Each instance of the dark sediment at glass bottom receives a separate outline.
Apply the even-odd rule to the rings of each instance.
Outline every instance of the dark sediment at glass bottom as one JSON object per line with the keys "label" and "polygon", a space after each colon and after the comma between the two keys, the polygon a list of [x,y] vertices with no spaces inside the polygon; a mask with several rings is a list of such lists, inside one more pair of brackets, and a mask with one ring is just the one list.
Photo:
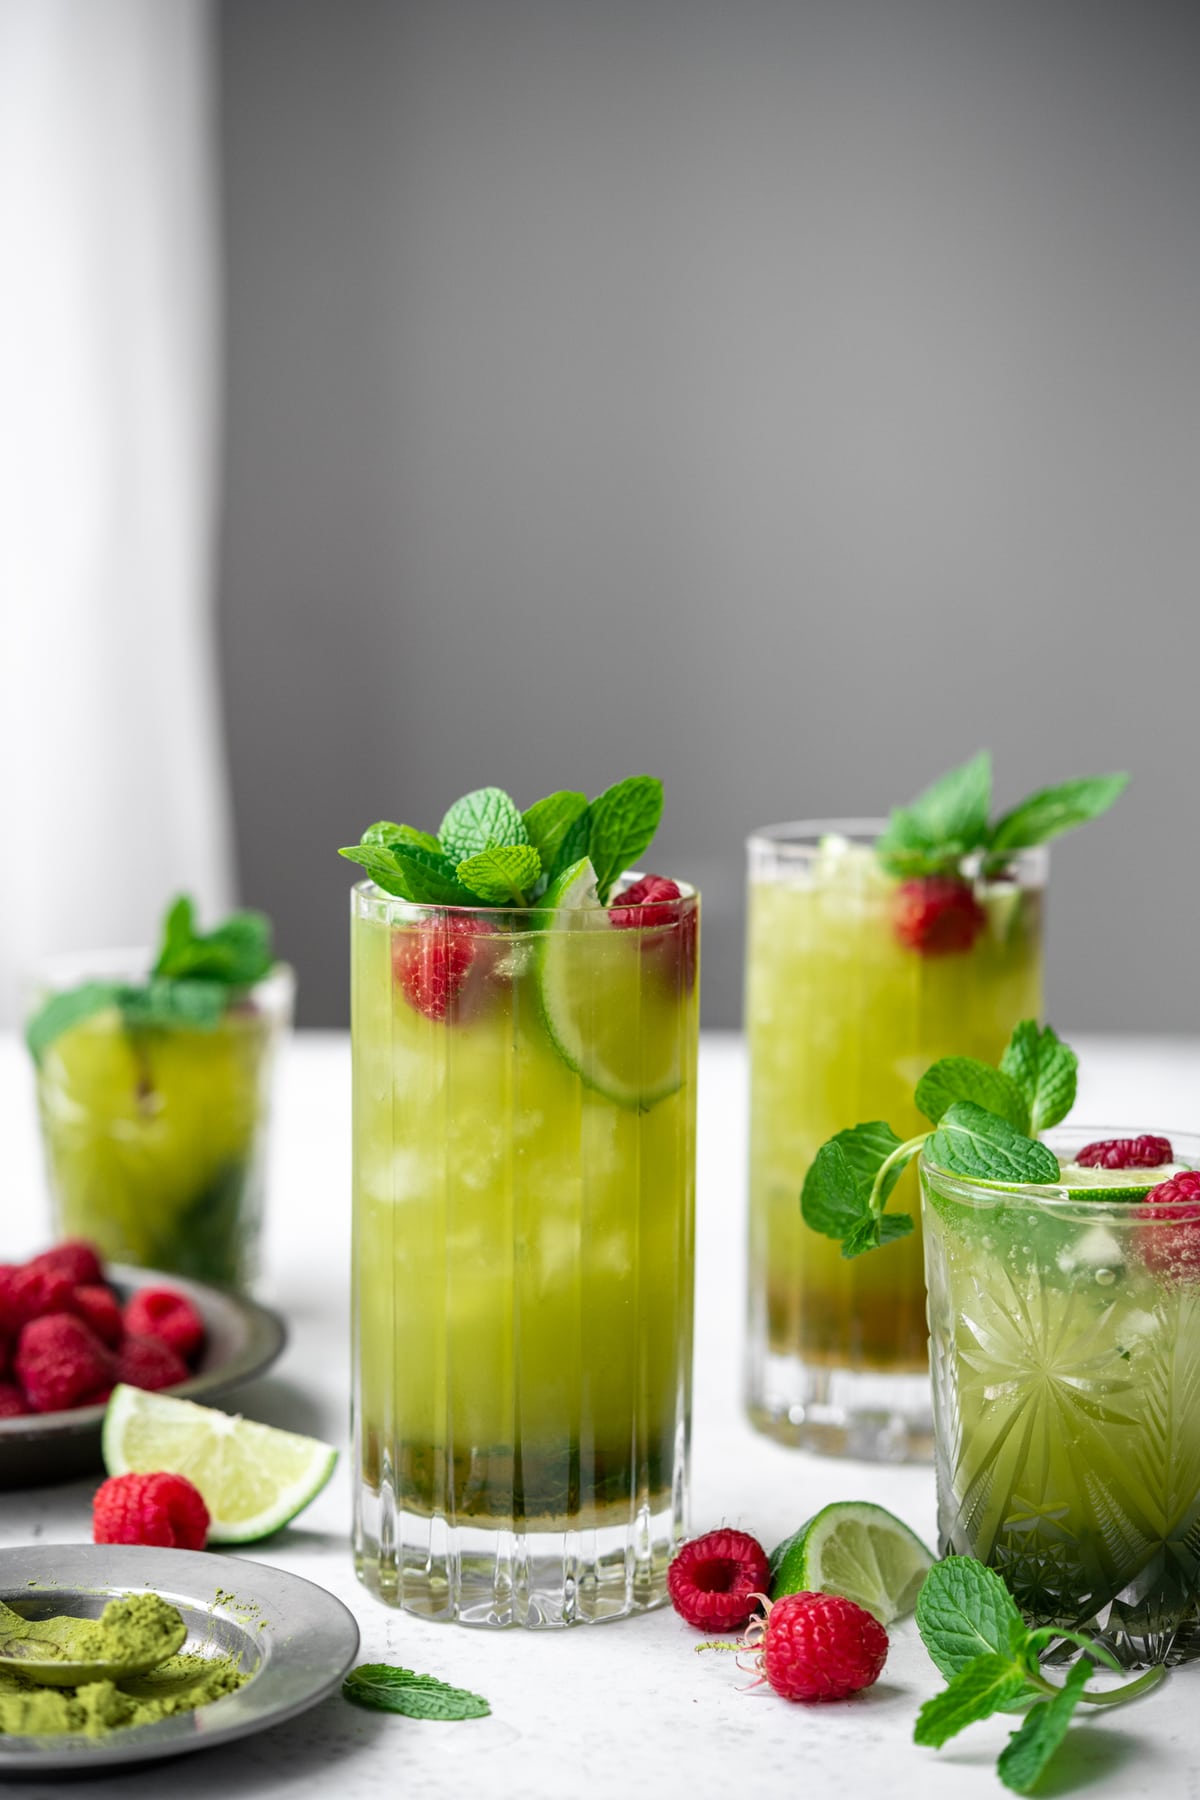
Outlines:
{"label": "dark sediment at glass bottom", "polygon": [[449,1455],[439,1446],[403,1442],[391,1447],[385,1464],[378,1433],[366,1434],[364,1480],[374,1491],[390,1485],[399,1508],[424,1516],[439,1515],[464,1524],[472,1520],[531,1524],[612,1510],[629,1517],[644,1505],[654,1512],[669,1504],[674,1471],[674,1441],[671,1437],[649,1447],[635,1462],[627,1442],[614,1449],[594,1448],[585,1457],[576,1446],[469,1447]]}

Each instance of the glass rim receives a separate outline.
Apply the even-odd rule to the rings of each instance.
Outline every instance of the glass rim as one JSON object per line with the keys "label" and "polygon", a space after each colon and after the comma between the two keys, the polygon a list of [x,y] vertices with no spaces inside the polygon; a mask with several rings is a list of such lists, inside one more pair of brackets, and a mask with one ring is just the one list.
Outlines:
{"label": "glass rim", "polygon": [[[584,922],[583,909],[567,907],[547,908],[537,904],[525,906],[489,906],[481,901],[475,906],[442,905],[409,901],[400,896],[389,894],[368,877],[351,885],[352,911],[369,911],[389,922],[408,920],[414,923],[424,923],[442,916],[466,919],[506,920],[519,921],[510,928],[517,931],[530,928],[528,922],[536,917],[544,925],[550,920],[571,922],[569,928],[578,928]],[[640,911],[664,914],[630,930],[661,930],[697,912],[701,894],[693,884],[671,877],[681,889],[680,898],[655,901],[637,901],[633,903]],[[645,877],[643,871],[626,870],[619,879],[631,884]],[[610,902],[610,906],[621,898],[618,893]],[[677,909],[669,917],[669,909]]]}
{"label": "glass rim", "polygon": [[[857,845],[873,847],[888,827],[889,819],[880,817],[804,818],[757,827],[744,839],[748,857],[770,858],[780,865],[802,866],[814,862],[822,853],[822,842],[829,837],[842,837]],[[1006,867],[1015,869],[1025,881],[1044,879],[1049,869],[1050,845],[1044,844],[1015,850],[1006,859]],[[958,859],[958,867],[966,873],[972,873],[971,865],[978,862],[982,852],[975,850]],[[998,875],[989,879],[1004,879]]]}
{"label": "glass rim", "polygon": [[[927,1179],[938,1195],[982,1211],[992,1211],[1014,1200],[1063,1218],[1128,1225],[1162,1223],[1166,1213],[1160,1210],[1145,1211],[1138,1200],[1103,1197],[1106,1189],[1071,1186],[1061,1183],[1005,1185],[958,1174],[933,1161],[923,1147],[918,1162],[923,1187]],[[1200,1167],[1200,1133],[1144,1126],[1070,1124],[1050,1129],[1043,1140],[1050,1149],[1077,1149],[1090,1142],[1145,1135],[1161,1136],[1170,1140],[1175,1164],[1182,1160],[1185,1166]],[[1133,1169],[1128,1172],[1134,1178],[1140,1171]]]}
{"label": "glass rim", "polygon": [[[124,946],[88,951],[57,952],[45,957],[36,965],[26,983],[26,1011],[30,1011],[48,995],[66,993],[91,981],[108,980],[142,983],[150,980],[156,952],[146,946]],[[264,1012],[282,1014],[293,1005],[296,986],[295,971],[291,964],[281,959],[274,962],[268,972],[256,982],[230,988],[230,993],[251,995],[262,1003]]]}

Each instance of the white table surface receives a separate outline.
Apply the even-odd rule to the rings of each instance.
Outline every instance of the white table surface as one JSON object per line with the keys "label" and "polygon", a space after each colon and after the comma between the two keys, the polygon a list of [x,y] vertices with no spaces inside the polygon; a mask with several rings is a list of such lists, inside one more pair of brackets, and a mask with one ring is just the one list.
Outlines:
{"label": "white table surface", "polygon": [[[1012,1721],[978,1724],[937,1754],[910,1742],[917,1707],[941,1685],[910,1620],[893,1628],[889,1661],[879,1684],[850,1703],[804,1708],[746,1686],[731,1657],[693,1654],[697,1636],[668,1610],[618,1623],[567,1631],[495,1632],[422,1622],[378,1604],[356,1584],[348,1547],[351,1471],[344,1456],[333,1481],[298,1523],[246,1555],[291,1570],[332,1590],[352,1608],[362,1629],[361,1660],[393,1660],[483,1693],[493,1710],[487,1720],[440,1725],[362,1711],[334,1696],[301,1718],[239,1744],[87,1782],[89,1796],[227,1795],[484,1796],[541,1800],[554,1796],[773,1797],[833,1794],[963,1800],[1004,1794],[993,1768]],[[777,1447],[746,1426],[739,1405],[744,1266],[746,1101],[744,1047],[734,1034],[703,1038],[700,1097],[693,1530],[729,1523],[753,1531],[769,1548],[830,1499],[867,1498],[886,1504],[931,1542],[936,1518],[932,1470],[837,1461]],[[299,1035],[283,1059],[276,1112],[263,1298],[287,1314],[292,1340],[274,1372],[241,1391],[238,1404],[250,1416],[347,1444],[350,1052],[341,1034]],[[1145,1702],[1075,1728],[1043,1793],[1200,1800],[1200,1667],[1178,1672]],[[1084,1070],[1076,1116],[1200,1130],[1200,1039],[1077,1039]],[[21,1257],[50,1241],[28,1066],[18,1042],[0,1035],[0,1261]],[[92,1479],[0,1497],[0,1545],[89,1541]],[[78,1783],[4,1783],[6,1795],[84,1794]]]}

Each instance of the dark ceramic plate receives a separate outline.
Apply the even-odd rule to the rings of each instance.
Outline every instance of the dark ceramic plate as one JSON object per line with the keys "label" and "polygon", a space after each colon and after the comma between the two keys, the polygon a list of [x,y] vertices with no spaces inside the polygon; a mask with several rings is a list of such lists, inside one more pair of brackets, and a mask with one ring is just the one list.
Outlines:
{"label": "dark ceramic plate", "polygon": [[[187,1295],[205,1320],[205,1347],[195,1375],[169,1392],[204,1404],[262,1373],[277,1359],[286,1341],[286,1328],[278,1315],[251,1300],[182,1277],[121,1265],[108,1265],[106,1275],[123,1300],[142,1287],[167,1286]],[[0,1420],[0,1490],[31,1487],[69,1480],[102,1469],[101,1430],[105,1407],[98,1405],[55,1413]]]}
{"label": "dark ceramic plate", "polygon": [[251,1678],[239,1691],[198,1709],[138,1727],[113,1731],[103,1736],[22,1737],[0,1734],[0,1779],[63,1770],[93,1773],[138,1761],[174,1755],[225,1743],[297,1716],[338,1688],[357,1652],[360,1632],[345,1604],[319,1586],[273,1566],[203,1552],[111,1545],[41,1545],[0,1550],[0,1598],[30,1618],[62,1614],[97,1617],[109,1599],[149,1588],[179,1608],[189,1629],[185,1651],[235,1656]]}

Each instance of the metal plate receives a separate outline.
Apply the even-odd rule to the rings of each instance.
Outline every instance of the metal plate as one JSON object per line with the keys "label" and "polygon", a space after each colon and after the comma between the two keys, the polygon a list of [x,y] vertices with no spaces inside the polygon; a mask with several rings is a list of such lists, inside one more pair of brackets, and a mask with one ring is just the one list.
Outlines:
{"label": "metal plate", "polygon": [[286,1721],[311,1707],[338,1687],[357,1655],[360,1631],[352,1614],[335,1596],[305,1579],[259,1563],[200,1552],[109,1545],[59,1545],[0,1550],[0,1598],[29,1616],[68,1613],[96,1617],[110,1598],[151,1589],[178,1608],[189,1626],[185,1651],[235,1654],[253,1677],[242,1689],[201,1708],[143,1726],[115,1730],[102,1737],[21,1737],[0,1734],[0,1779],[57,1770],[98,1771],[215,1746]]}
{"label": "metal plate", "polygon": [[[105,1274],[124,1301],[139,1288],[166,1286],[190,1298],[205,1322],[205,1343],[198,1370],[188,1381],[169,1391],[175,1395],[204,1403],[265,1371],[278,1357],[286,1342],[286,1327],[277,1314],[245,1297],[177,1276],[129,1266],[109,1265]],[[0,1490],[31,1487],[69,1480],[102,1468],[101,1429],[105,1408],[101,1405],[48,1414],[0,1419]]]}

